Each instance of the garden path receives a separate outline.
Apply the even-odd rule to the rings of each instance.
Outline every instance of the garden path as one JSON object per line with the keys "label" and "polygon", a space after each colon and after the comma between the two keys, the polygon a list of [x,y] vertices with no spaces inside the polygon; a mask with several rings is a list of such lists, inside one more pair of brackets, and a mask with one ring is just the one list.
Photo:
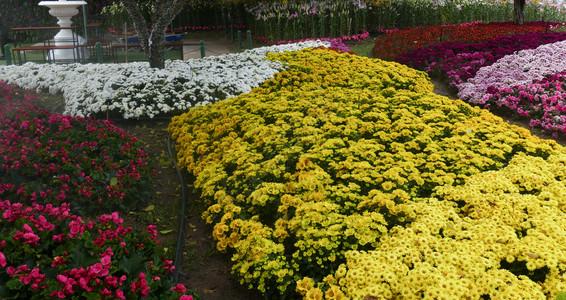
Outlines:
{"label": "garden path", "polygon": [[205,56],[217,56],[228,53],[232,52],[232,45],[231,40],[223,35],[215,35],[213,36],[204,37],[201,39],[194,37],[190,36],[187,38],[183,39],[184,44],[183,49],[183,58],[186,59],[201,58],[200,43],[201,40],[204,41],[205,51]]}

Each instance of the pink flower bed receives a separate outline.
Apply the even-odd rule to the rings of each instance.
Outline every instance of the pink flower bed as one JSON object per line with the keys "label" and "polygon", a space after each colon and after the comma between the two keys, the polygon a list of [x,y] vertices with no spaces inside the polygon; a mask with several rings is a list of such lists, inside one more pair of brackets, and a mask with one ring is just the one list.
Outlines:
{"label": "pink flower bed", "polygon": [[192,299],[191,293],[182,285],[173,285],[170,275],[174,268],[156,237],[157,231],[154,225],[148,226],[144,232],[125,226],[115,208],[124,210],[140,204],[148,194],[153,176],[149,156],[138,141],[110,123],[50,113],[37,107],[35,93],[0,82],[0,212],[0,299],[46,299],[50,298],[111,299]]}
{"label": "pink flower bed", "polygon": [[34,105],[36,98],[32,92],[26,92],[0,81],[0,160],[0,199],[30,204],[36,202],[58,205],[69,201],[74,211],[82,213],[99,213],[103,210],[132,210],[148,198],[153,178],[153,170],[149,156],[137,139],[128,135],[121,129],[106,121],[100,121],[51,113]]}
{"label": "pink flower bed", "polygon": [[[29,206],[4,200],[0,202],[0,212],[2,216],[0,223],[0,297],[26,299],[34,297],[47,298],[64,298],[81,297],[89,299],[96,295],[102,295],[104,299],[136,299],[140,298],[163,299],[177,299],[188,290],[182,285],[172,287],[172,282],[168,279],[174,268],[172,262],[164,258],[164,254],[156,237],[157,233],[154,225],[148,226],[145,232],[138,232],[129,227],[123,226],[123,220],[117,212],[102,215],[92,221],[86,221],[71,212],[69,205],[64,203],[60,206],[33,204]],[[191,295],[180,299],[192,299]]]}
{"label": "pink flower bed", "polygon": [[566,134],[566,71],[546,76],[541,80],[535,80],[531,83],[501,88],[497,88],[492,86],[488,88],[485,99],[485,104],[488,105],[494,104],[501,107],[505,107],[515,111],[522,116],[530,118],[530,125],[534,127],[539,127],[551,132],[556,138],[559,133]]}

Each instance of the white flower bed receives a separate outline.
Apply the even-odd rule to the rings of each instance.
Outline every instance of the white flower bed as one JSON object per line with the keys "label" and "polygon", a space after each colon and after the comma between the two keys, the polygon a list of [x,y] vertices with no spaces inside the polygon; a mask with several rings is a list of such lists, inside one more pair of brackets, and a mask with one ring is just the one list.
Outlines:
{"label": "white flower bed", "polygon": [[264,59],[269,52],[297,51],[306,48],[324,46],[329,48],[330,42],[310,41],[300,43],[257,48],[239,53],[199,59],[167,61],[164,69],[151,69],[146,61],[121,64],[43,64],[27,63],[21,66],[0,66],[0,79],[25,88],[64,94],[66,105],[65,113],[75,116],[84,116],[107,111],[118,113],[124,118],[152,118],[163,113],[178,111],[185,111],[197,105],[205,105],[244,93],[250,92],[252,88],[257,87],[276,73],[284,69],[283,64]]}

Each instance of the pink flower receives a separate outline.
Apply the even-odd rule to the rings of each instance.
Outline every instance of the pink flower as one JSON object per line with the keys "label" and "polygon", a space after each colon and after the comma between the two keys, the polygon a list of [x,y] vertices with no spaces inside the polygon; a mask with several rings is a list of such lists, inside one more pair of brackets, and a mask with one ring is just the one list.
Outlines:
{"label": "pink flower", "polygon": [[25,224],[24,223],[23,228],[26,233],[33,233],[33,231],[31,227],[27,224]]}
{"label": "pink flower", "polygon": [[184,295],[180,297],[179,300],[193,300],[193,296],[191,295]]}
{"label": "pink flower", "polygon": [[20,128],[24,130],[27,130],[29,127],[30,122],[29,121],[25,121],[21,124]]}
{"label": "pink flower", "polygon": [[124,295],[123,291],[119,289],[117,289],[116,292],[116,297],[119,299],[126,299],[126,297]]}
{"label": "pink flower", "polygon": [[101,272],[104,268],[102,264],[98,263],[94,264],[96,265],[91,266],[90,270],[95,273],[97,274]]}
{"label": "pink flower", "polygon": [[111,261],[111,257],[109,256],[104,256],[101,260],[101,262],[103,266],[107,266],[109,265]]}
{"label": "pink flower", "polygon": [[126,275],[122,275],[120,278],[119,283],[120,286],[122,286],[123,282],[127,279]]}
{"label": "pink flower", "polygon": [[58,275],[57,276],[58,281],[62,283],[66,283],[68,279],[66,276],[60,274]]}
{"label": "pink flower", "polygon": [[113,276],[106,276],[104,280],[107,285],[113,288],[116,288],[118,285],[118,278]]}
{"label": "pink flower", "polygon": [[5,267],[7,263],[5,256],[2,251],[1,253],[0,251],[0,265],[1,267]]}
{"label": "pink flower", "polygon": [[130,287],[131,287],[131,291],[135,293],[139,291],[142,297],[145,298],[149,294],[150,288],[147,284],[146,277],[145,279],[146,274],[142,272],[142,273],[139,274],[138,279],[137,281],[132,283]]}
{"label": "pink flower", "polygon": [[171,290],[173,290],[177,293],[182,294],[186,292],[186,287],[182,284],[177,284],[176,286],[171,288]]}

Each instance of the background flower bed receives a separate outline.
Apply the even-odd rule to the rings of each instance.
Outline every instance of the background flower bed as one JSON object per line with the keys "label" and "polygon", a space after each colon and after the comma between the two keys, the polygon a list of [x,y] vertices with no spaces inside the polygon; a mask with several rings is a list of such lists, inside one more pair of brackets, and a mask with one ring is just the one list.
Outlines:
{"label": "background flower bed", "polygon": [[[289,68],[250,93],[212,105],[200,107],[173,119],[170,130],[177,143],[179,164],[196,177],[194,183],[208,209],[203,215],[213,226],[218,249],[233,251],[234,271],[241,276],[243,282],[268,294],[302,294],[307,298],[362,297],[419,297],[430,291],[417,285],[404,285],[424,266],[417,261],[435,260],[436,254],[422,251],[416,256],[386,257],[397,262],[394,269],[384,269],[377,258],[367,259],[358,263],[382,268],[360,276],[356,252],[372,254],[391,240],[398,230],[419,228],[414,239],[426,239],[431,230],[419,224],[422,215],[438,221],[437,227],[448,226],[451,217],[438,212],[434,215],[422,213],[420,203],[437,201],[440,186],[459,188],[467,185],[470,177],[506,168],[525,155],[553,164],[561,159],[563,149],[553,142],[533,138],[526,130],[511,126],[486,111],[431,94],[432,86],[424,74],[397,64],[320,50],[306,50],[270,56],[283,62]],[[539,260],[535,266],[526,263],[530,253],[537,253],[525,228],[514,231],[514,238],[528,245],[508,260],[520,262],[511,268],[495,259],[475,269],[474,276],[468,276],[465,284],[474,286],[465,296],[484,295],[495,296],[517,290],[528,291],[532,297],[556,295],[560,288],[549,283],[557,279],[547,274],[558,274],[564,261]],[[457,271],[462,267],[457,261],[440,261],[423,267],[443,272],[445,265]],[[542,268],[544,289],[522,275]],[[521,175],[527,195],[537,177],[526,170]],[[455,249],[468,240],[449,237],[433,230],[434,238],[445,238]],[[507,276],[512,287],[503,291],[500,283],[483,287],[485,280],[498,282]],[[548,239],[558,254],[562,249],[557,236]],[[461,207],[462,200],[446,199],[442,205]],[[378,288],[362,276],[381,280]],[[451,291],[448,287],[438,287],[431,283],[430,290]],[[524,227],[532,220],[530,214],[525,214]],[[388,274],[395,274],[395,278],[382,279]],[[555,201],[553,194],[543,193]]]}
{"label": "background flower bed", "polygon": [[527,119],[532,127],[540,127],[556,136],[566,131],[562,87],[560,73],[566,69],[563,65],[562,47],[565,36],[563,32],[550,32],[548,33],[532,33],[501,37],[475,44],[449,42],[415,50],[396,57],[397,61],[425,70],[433,76],[439,76],[447,80],[458,92],[458,96],[467,102],[498,110],[510,111]]}
{"label": "background flower bed", "polygon": [[386,32],[386,34],[377,40],[372,52],[372,57],[388,60],[393,60],[398,57],[419,49],[447,42],[458,43],[478,43],[493,39],[502,36],[516,35],[520,33],[535,32],[547,32],[552,26],[556,27],[561,25],[560,23],[538,22],[526,22],[525,25],[517,25],[512,22],[498,22],[484,23],[475,21],[471,23],[448,25],[427,26],[410,28],[402,30],[395,30]]}
{"label": "background flower bed", "polygon": [[423,48],[403,54],[394,60],[414,68],[425,71],[432,76],[448,79],[449,85],[455,87],[460,84],[475,76],[476,72],[482,67],[490,65],[499,59],[507,55],[512,54],[517,51],[536,48],[541,45],[554,43],[566,39],[566,34],[559,32],[550,32],[546,33],[537,32],[506,36],[502,36],[479,43],[462,43],[448,42]]}

